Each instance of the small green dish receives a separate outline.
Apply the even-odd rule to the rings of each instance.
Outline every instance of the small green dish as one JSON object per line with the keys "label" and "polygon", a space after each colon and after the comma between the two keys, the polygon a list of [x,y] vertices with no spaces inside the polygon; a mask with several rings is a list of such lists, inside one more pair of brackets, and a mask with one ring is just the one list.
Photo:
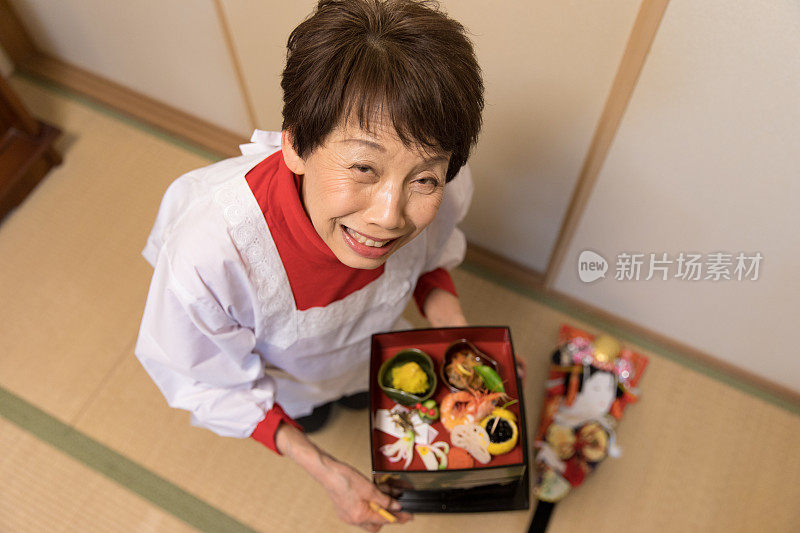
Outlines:
{"label": "small green dish", "polygon": [[[429,355],[419,349],[412,348],[399,351],[396,355],[382,364],[378,373],[378,383],[383,392],[392,399],[401,404],[408,406],[423,402],[431,397],[436,389],[437,383],[437,378],[434,368],[434,364]],[[428,378],[428,388],[423,395],[414,394],[391,387],[391,369],[396,366],[404,364],[411,361],[416,362],[426,374]]]}

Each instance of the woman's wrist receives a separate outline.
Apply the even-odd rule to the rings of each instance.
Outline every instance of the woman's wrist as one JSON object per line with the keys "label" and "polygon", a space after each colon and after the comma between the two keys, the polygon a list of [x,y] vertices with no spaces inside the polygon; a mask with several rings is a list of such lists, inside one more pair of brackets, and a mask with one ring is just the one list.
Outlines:
{"label": "woman's wrist", "polygon": [[275,440],[278,450],[284,455],[291,459],[305,470],[315,479],[327,489],[330,485],[331,477],[340,463],[334,458],[317,447],[303,432],[288,424],[281,424],[276,433]]}
{"label": "woman's wrist", "polygon": [[434,288],[428,295],[425,301],[424,306],[425,315],[432,326],[437,327],[466,326],[467,323],[458,297],[449,292],[439,288]]}
{"label": "woman's wrist", "polygon": [[321,451],[307,438],[303,432],[287,424],[281,424],[275,434],[275,444],[281,454],[291,459],[306,470],[313,475],[316,471],[320,470],[322,461],[321,455]]}

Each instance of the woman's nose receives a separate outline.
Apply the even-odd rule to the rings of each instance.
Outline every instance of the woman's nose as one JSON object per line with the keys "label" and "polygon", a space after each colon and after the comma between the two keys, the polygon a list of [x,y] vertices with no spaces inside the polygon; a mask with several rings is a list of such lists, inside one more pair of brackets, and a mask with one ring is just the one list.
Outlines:
{"label": "woman's nose", "polygon": [[381,183],[370,196],[369,205],[365,213],[365,218],[367,223],[374,224],[388,230],[393,230],[403,228],[405,224],[405,199],[403,195],[402,187],[391,183]]}

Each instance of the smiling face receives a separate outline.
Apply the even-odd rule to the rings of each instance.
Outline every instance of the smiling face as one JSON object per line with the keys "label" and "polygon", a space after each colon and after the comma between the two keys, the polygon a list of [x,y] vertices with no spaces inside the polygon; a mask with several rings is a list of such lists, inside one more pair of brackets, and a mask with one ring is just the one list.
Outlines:
{"label": "smiling face", "polygon": [[359,128],[357,121],[351,121],[333,130],[324,143],[305,158],[300,158],[292,147],[291,136],[286,130],[282,134],[282,151],[287,165],[295,174],[302,175],[302,199],[303,205],[317,233],[342,263],[353,268],[374,269],[383,264],[392,253],[409,242],[432,222],[442,201],[449,155],[404,145],[390,125],[391,121],[384,120],[373,124],[375,132],[368,132]]}

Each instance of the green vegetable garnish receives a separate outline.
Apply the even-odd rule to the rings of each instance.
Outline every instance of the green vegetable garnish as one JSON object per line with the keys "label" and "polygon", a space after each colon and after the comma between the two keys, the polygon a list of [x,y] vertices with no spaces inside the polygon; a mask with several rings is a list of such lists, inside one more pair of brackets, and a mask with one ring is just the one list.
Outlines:
{"label": "green vegetable garnish", "polygon": [[429,399],[422,403],[421,407],[426,410],[419,409],[420,418],[426,422],[431,422],[437,420],[439,417],[439,408],[434,399]]}
{"label": "green vegetable garnish", "polygon": [[497,372],[489,366],[483,365],[475,365],[474,370],[481,378],[487,389],[491,392],[497,392],[506,393],[501,379]]}

